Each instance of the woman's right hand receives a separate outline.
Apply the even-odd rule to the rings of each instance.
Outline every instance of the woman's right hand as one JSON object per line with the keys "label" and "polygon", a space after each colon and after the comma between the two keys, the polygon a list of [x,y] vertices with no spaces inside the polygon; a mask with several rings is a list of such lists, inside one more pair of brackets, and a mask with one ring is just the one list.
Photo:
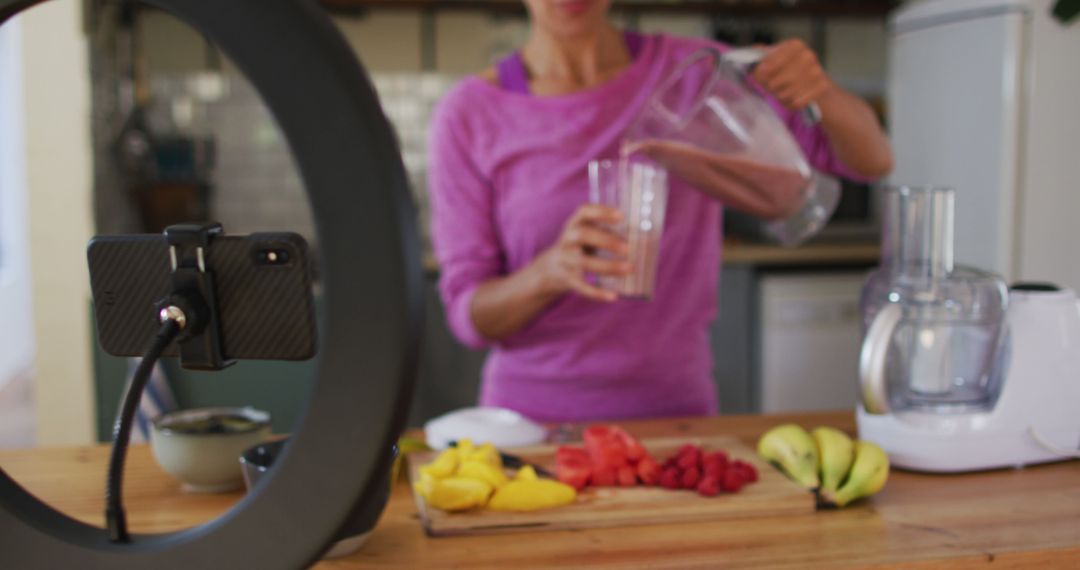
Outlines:
{"label": "woman's right hand", "polygon": [[[545,295],[556,296],[572,291],[586,298],[603,302],[613,302],[618,298],[616,293],[587,282],[587,274],[618,277],[628,275],[633,269],[627,258],[629,246],[626,240],[604,228],[616,225],[622,221],[622,215],[619,210],[606,206],[590,204],[579,207],[566,223],[556,243],[539,255],[532,264],[539,278],[540,291]],[[612,254],[604,257],[597,255],[602,251]]]}

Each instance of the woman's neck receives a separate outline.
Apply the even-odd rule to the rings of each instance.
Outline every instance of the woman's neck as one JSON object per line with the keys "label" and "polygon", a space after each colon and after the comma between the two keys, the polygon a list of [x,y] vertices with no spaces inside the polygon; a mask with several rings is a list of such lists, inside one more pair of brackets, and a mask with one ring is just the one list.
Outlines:
{"label": "woman's neck", "polygon": [[631,61],[623,35],[612,26],[606,26],[593,34],[570,37],[557,37],[535,27],[522,50],[522,57],[530,76],[531,92],[542,95],[559,95],[590,88],[602,84],[625,68]]}

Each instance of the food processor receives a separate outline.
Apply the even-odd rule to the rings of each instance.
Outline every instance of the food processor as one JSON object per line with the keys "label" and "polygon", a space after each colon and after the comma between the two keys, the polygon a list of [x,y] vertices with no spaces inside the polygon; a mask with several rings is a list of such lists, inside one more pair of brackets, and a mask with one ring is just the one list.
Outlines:
{"label": "food processor", "polygon": [[1046,283],[1018,283],[1009,288],[999,275],[953,264],[954,190],[930,186],[886,188],[881,264],[866,280],[860,302],[865,325],[859,365],[861,403],[856,407],[859,437],[879,444],[897,467],[930,472],[962,472],[1047,462],[1080,456],[1080,303],[1075,292]]}

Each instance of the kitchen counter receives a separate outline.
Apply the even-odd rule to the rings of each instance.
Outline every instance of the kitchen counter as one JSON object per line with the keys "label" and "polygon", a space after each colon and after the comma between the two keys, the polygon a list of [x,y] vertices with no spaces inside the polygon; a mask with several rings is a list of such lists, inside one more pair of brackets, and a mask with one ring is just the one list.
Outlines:
{"label": "kitchen counter", "polygon": [[[407,485],[397,484],[387,509],[366,547],[350,557],[322,562],[316,568],[576,568],[793,567],[849,566],[967,568],[992,564],[1008,567],[1080,567],[1080,462],[1072,462],[967,475],[936,476],[894,471],[885,489],[876,496],[840,510],[786,517],[487,536],[432,538],[423,533]],[[101,525],[103,483],[108,453],[105,446],[0,451],[0,466],[32,492],[77,519]],[[125,494],[130,527],[137,533],[169,531],[205,522],[228,510],[242,495],[238,493],[213,495],[187,494],[156,467],[146,446],[136,445],[129,452]],[[807,427],[830,424],[852,433],[854,424],[851,412],[817,414],[725,417],[624,423],[638,437],[732,434],[751,444],[771,425],[794,420]]]}

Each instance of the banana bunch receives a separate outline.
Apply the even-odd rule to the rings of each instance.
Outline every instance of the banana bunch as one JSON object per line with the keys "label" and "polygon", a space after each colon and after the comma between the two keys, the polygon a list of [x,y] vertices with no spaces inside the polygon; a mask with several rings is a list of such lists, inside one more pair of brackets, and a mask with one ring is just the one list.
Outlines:
{"label": "banana bunch", "polygon": [[820,507],[842,507],[859,498],[869,496],[877,492],[884,486],[889,474],[889,458],[879,446],[867,441],[854,441],[846,434],[831,427],[817,427],[809,434],[800,426],[793,424],[784,424],[771,429],[758,441],[758,455],[779,468],[790,478],[815,493]]}

